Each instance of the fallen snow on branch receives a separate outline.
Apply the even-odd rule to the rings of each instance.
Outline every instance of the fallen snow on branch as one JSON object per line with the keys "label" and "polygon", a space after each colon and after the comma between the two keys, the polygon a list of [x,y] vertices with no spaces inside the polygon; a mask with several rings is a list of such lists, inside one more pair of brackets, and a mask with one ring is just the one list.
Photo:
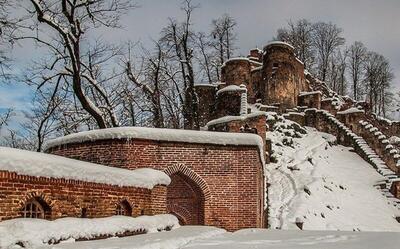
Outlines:
{"label": "fallen snow on branch", "polygon": [[88,182],[108,184],[111,185],[139,187],[151,189],[156,185],[168,185],[171,181],[168,175],[163,172],[157,170],[146,168],[131,170],[117,168],[76,160],[54,155],[4,147],[0,147],[0,171],[5,171],[14,172],[20,175],[25,175],[37,177],[44,177],[61,179],[78,180]]}
{"label": "fallen snow on branch", "polygon": [[72,241],[79,239],[93,239],[102,236],[115,236],[129,232],[144,231],[151,233],[168,229],[173,229],[179,227],[178,219],[174,215],[163,214],[165,215],[145,216],[141,216],[136,218],[124,216],[114,216],[110,217],[89,219],[85,218],[62,218],[52,221],[40,219],[19,218],[0,222],[0,248],[18,248],[17,245],[22,245],[26,248],[34,248],[67,240]]}

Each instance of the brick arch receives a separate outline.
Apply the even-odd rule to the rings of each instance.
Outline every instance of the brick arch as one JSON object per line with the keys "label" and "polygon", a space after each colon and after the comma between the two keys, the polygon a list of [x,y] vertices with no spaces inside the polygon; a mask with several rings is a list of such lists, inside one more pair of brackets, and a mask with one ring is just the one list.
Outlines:
{"label": "brick arch", "polygon": [[206,202],[210,197],[210,190],[207,184],[200,176],[190,169],[182,164],[180,164],[167,168],[164,172],[171,177],[171,183],[167,189],[167,210],[168,212],[176,215],[184,225],[203,225],[205,222],[205,212]]}
{"label": "brick arch", "polygon": [[129,215],[126,216],[132,216],[134,212],[134,204],[132,204],[132,202],[127,198],[119,198],[114,204],[114,212],[118,207],[120,205],[126,205],[126,209],[127,208],[129,209],[125,211],[128,211]]}
{"label": "brick arch", "polygon": [[47,195],[42,192],[36,191],[30,191],[32,192],[28,192],[19,202],[18,205],[20,210],[21,210],[25,207],[26,203],[34,199],[42,201],[46,205],[47,205],[50,210],[49,211],[49,215],[50,216],[46,217],[52,219],[55,213],[59,211],[59,208],[56,201],[51,198]]}
{"label": "brick arch", "polygon": [[53,211],[53,209],[56,205],[55,206],[55,201],[45,194],[41,192],[36,191],[32,191],[28,193],[27,194],[23,199],[19,201],[19,207],[22,208],[26,205],[24,204],[34,198],[38,198],[42,199]]}
{"label": "brick arch", "polygon": [[185,217],[190,217],[190,212],[186,209],[177,205],[168,205],[167,209],[171,211],[170,212],[176,216],[177,216],[178,220],[184,224],[180,224],[182,225],[184,225],[188,224],[187,218]]}
{"label": "brick arch", "polygon": [[169,176],[179,173],[187,177],[197,184],[200,189],[201,189],[204,196],[204,201],[206,202],[210,200],[211,196],[211,192],[209,188],[207,183],[196,173],[192,170],[183,164],[178,164],[169,167],[163,171]]}

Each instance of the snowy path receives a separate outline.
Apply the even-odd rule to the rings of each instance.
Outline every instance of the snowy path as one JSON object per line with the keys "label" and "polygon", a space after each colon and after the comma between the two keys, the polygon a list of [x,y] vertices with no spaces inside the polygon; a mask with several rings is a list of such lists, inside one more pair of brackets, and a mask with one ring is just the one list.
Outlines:
{"label": "snowy path", "polygon": [[58,244],[60,245],[42,247],[42,249],[146,249],[253,249],[322,249],[368,249],[397,249],[400,242],[400,233],[358,232],[318,231],[289,231],[258,229],[246,229],[231,233],[213,227],[189,226],[185,226],[168,232],[141,235],[130,237],[109,239],[105,240]]}
{"label": "snowy path", "polygon": [[118,249],[177,249],[182,248],[186,245],[197,240],[207,240],[215,236],[226,233],[225,230],[213,227],[201,226],[184,226],[168,232],[155,233],[119,238],[113,238],[102,240],[79,242],[62,243],[57,245],[47,246],[40,247],[42,249]]}
{"label": "snowy path", "polygon": [[384,179],[372,167],[349,148],[341,146],[330,146],[328,142],[333,140],[332,136],[308,128],[308,134],[301,138],[293,138],[293,144],[283,145],[283,140],[286,136],[278,132],[272,132],[268,134],[274,144],[275,154],[278,162],[268,165],[271,185],[269,190],[270,220],[271,227],[281,229],[298,229],[295,224],[296,220],[304,222],[303,229],[308,230],[339,230],[350,231],[354,230],[371,231],[400,231],[400,224],[393,218],[399,215],[399,210],[388,203],[387,198],[378,190],[373,185]]}

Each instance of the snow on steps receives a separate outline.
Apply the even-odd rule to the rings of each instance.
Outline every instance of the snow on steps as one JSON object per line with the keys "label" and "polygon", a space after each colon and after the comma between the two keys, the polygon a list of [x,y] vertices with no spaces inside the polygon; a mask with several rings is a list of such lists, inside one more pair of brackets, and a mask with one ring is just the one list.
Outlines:
{"label": "snow on steps", "polygon": [[385,179],[385,184],[382,189],[382,184],[380,189],[385,197],[386,196],[393,206],[395,206],[400,209],[400,200],[394,197],[389,191],[390,188],[393,182],[400,180],[400,177],[394,174],[393,171],[388,168],[385,163],[375,152],[362,137],[359,136],[354,133],[347,127],[341,122],[335,118],[332,114],[327,111],[323,110],[318,110],[321,114],[337,127],[339,131],[343,132],[350,137],[356,150],[359,151],[361,157],[363,158],[373,166],[379,174],[381,174]]}
{"label": "snow on steps", "polygon": [[17,245],[27,248],[35,248],[51,244],[56,244],[65,241],[88,240],[101,239],[113,237],[120,237],[146,233],[151,233],[173,229],[179,227],[178,219],[174,216],[169,214],[163,214],[152,216],[140,216],[135,218],[124,216],[116,216],[101,218],[95,218],[91,219],[85,218],[62,218],[51,221],[40,219],[18,218],[0,222],[0,248],[21,248]]}
{"label": "snow on steps", "polygon": [[372,124],[367,121],[362,120],[358,122],[364,130],[368,130],[376,139],[376,141],[379,141],[380,145],[386,153],[390,153],[389,154],[397,165],[395,166],[399,167],[400,165],[400,154],[398,150],[394,148],[394,146],[390,143],[388,138],[380,131],[379,131],[378,127],[374,127],[373,124]]}

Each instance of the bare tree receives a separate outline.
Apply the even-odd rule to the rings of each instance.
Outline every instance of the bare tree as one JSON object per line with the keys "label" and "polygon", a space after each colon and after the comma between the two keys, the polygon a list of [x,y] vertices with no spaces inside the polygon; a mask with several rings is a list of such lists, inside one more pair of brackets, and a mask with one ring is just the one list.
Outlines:
{"label": "bare tree", "polygon": [[207,81],[210,85],[213,81],[219,80],[219,72],[218,68],[220,67],[220,63],[217,64],[219,65],[215,65],[215,57],[214,52],[211,48],[213,47],[213,42],[209,40],[207,36],[203,32],[199,32],[196,36],[196,40],[195,42],[199,51],[199,56],[196,58],[199,64],[200,68],[200,69],[204,74]]}
{"label": "bare tree", "polygon": [[12,34],[18,22],[18,21],[14,19],[9,16],[9,9],[12,5],[12,1],[0,0],[0,79],[6,79],[10,76],[8,72],[10,59],[9,58],[6,51],[10,42],[12,39]]}
{"label": "bare tree", "polygon": [[345,39],[342,36],[342,29],[338,28],[336,25],[331,23],[318,22],[313,25],[313,39],[316,50],[318,62],[318,66],[319,76],[322,81],[325,81],[328,74],[329,63],[332,58],[334,54],[339,48],[339,47],[345,43]]}
{"label": "bare tree", "polygon": [[338,50],[332,58],[331,60],[329,74],[330,75],[329,84],[332,90],[336,92],[341,95],[346,95],[347,81],[346,83],[347,55],[347,50],[342,51]]}
{"label": "bare tree", "polygon": [[179,23],[176,20],[170,19],[168,26],[163,29],[161,43],[169,49],[174,50],[174,60],[179,66],[179,73],[181,76],[182,87],[180,93],[180,98],[183,102],[183,110],[184,127],[187,129],[199,129],[198,112],[198,104],[197,97],[194,90],[195,78],[195,70],[193,62],[194,54],[194,32],[192,28],[192,15],[194,10],[197,6],[193,5],[190,0],[184,0],[182,9],[185,13],[185,17],[184,21]]}
{"label": "bare tree", "polygon": [[25,132],[30,139],[26,139],[31,142],[31,147],[37,151],[40,152],[46,139],[52,136],[58,135],[62,135],[62,128],[59,126],[62,124],[60,115],[62,112],[59,107],[63,104],[63,98],[66,96],[59,96],[58,86],[46,92],[44,92],[41,90],[37,92],[35,97],[33,101],[32,109],[28,112],[24,112],[26,117],[27,121],[22,124]]}
{"label": "bare tree", "polygon": [[[99,27],[118,28],[121,15],[135,6],[128,0],[99,0],[95,1],[85,0],[76,1],[60,0],[29,0],[33,7],[31,13],[31,21],[36,17],[38,23],[34,34],[21,37],[20,39],[30,38],[46,48],[53,53],[51,60],[47,71],[48,75],[44,76],[43,84],[52,79],[60,79],[70,83],[74,94],[82,107],[96,121],[98,128],[105,128],[108,126],[118,126],[119,124],[111,107],[111,100],[108,99],[106,90],[98,82],[96,69],[90,61],[94,58],[99,58],[96,53],[105,53],[105,47],[97,46],[96,51],[88,49],[87,39],[87,35],[91,30]],[[45,34],[50,30],[53,32],[52,35]],[[42,26],[46,30],[41,30]],[[90,92],[87,91],[90,86]]]}
{"label": "bare tree", "polygon": [[213,39],[212,44],[217,52],[219,59],[219,67],[225,62],[223,61],[230,59],[233,53],[234,49],[234,43],[236,39],[235,27],[237,26],[236,20],[227,14],[224,14],[222,17],[212,20],[212,26],[211,35]]}
{"label": "bare tree", "polygon": [[288,27],[284,28],[278,29],[276,39],[286,42],[294,46],[296,55],[304,64],[305,68],[309,71],[314,66],[315,56],[315,52],[313,40],[313,26],[311,22],[305,19],[301,19],[296,22],[290,21],[288,23]]}
{"label": "bare tree", "polygon": [[390,85],[393,79],[394,79],[394,75],[391,69],[389,61],[382,55],[374,52],[368,52],[367,59],[365,65],[365,81],[367,92],[367,98],[372,107],[372,111],[380,115],[386,116],[387,106],[390,102],[391,98],[387,96],[391,95],[389,94]]}
{"label": "bare tree", "polygon": [[348,63],[350,75],[352,82],[351,89],[352,87],[352,93],[354,100],[359,100],[362,94],[361,83],[365,68],[364,65],[366,59],[367,53],[367,49],[362,42],[358,41],[355,41],[350,47],[348,51]]}
{"label": "bare tree", "polygon": [[126,69],[126,73],[128,80],[136,85],[142,92],[146,98],[150,103],[150,107],[149,111],[152,113],[153,119],[153,126],[157,128],[164,128],[164,117],[163,113],[161,96],[162,94],[162,85],[165,81],[163,73],[164,68],[163,67],[165,63],[164,53],[160,44],[161,43],[156,42],[156,51],[154,55],[152,55],[146,50],[147,55],[144,59],[143,72],[142,71],[143,76],[141,80],[138,76],[137,76],[132,67],[132,60],[130,57],[125,61]]}
{"label": "bare tree", "polygon": [[7,126],[8,124],[8,123],[12,117],[13,116],[15,115],[12,109],[10,108],[8,109],[4,112],[0,114],[0,132],[3,126]]}

